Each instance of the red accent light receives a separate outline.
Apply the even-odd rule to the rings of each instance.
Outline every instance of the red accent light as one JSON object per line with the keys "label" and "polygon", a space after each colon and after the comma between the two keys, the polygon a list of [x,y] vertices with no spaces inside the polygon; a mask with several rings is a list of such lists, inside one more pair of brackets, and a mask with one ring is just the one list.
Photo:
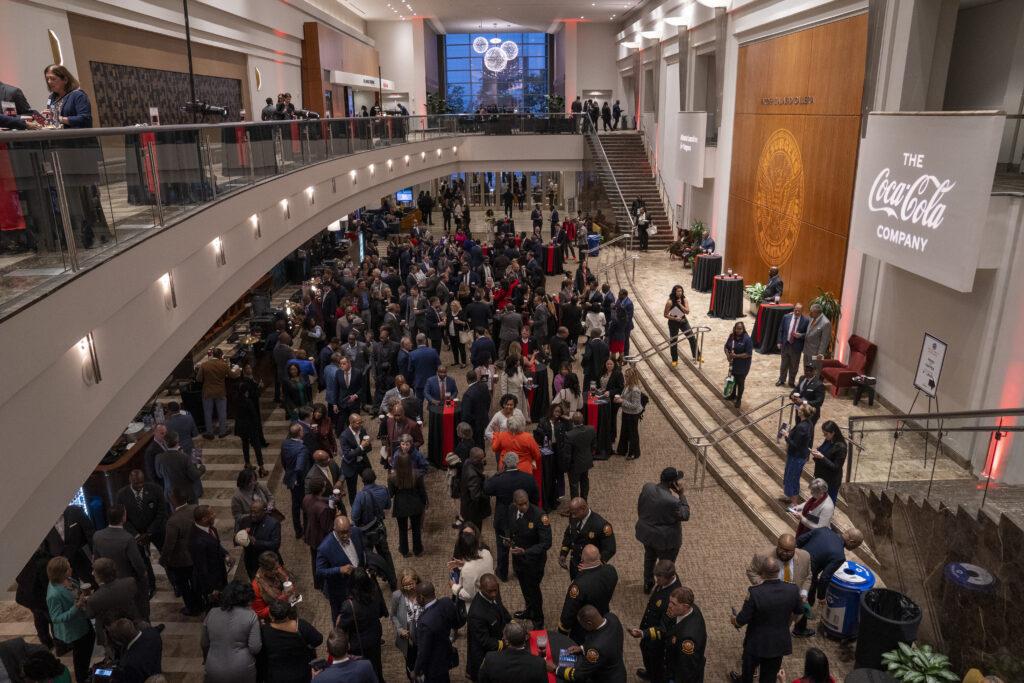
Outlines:
{"label": "red accent light", "polygon": [[288,35],[287,33],[279,29],[272,29],[273,34],[278,37],[287,37]]}

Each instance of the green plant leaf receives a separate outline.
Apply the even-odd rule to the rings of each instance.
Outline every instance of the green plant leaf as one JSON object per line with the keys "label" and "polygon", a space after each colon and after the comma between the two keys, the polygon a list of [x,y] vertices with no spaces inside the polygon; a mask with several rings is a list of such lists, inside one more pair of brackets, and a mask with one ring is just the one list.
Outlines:
{"label": "green plant leaf", "polygon": [[901,654],[906,658],[912,657],[914,653],[914,649],[906,643],[900,642],[898,644],[898,648]]}

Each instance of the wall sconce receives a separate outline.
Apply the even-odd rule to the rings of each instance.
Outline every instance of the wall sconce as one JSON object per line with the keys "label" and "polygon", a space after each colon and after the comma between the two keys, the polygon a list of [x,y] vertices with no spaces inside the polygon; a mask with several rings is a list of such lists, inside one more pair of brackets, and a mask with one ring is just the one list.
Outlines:
{"label": "wall sconce", "polygon": [[350,171],[350,179],[352,183],[353,184],[357,184],[357,171],[354,169]]}
{"label": "wall sconce", "polygon": [[79,350],[81,354],[83,363],[83,378],[86,384],[98,384],[102,379],[93,333],[89,332],[86,336],[81,339],[78,344]]}
{"label": "wall sconce", "polygon": [[436,152],[436,156],[439,157],[441,157],[442,153],[442,149],[441,148],[437,148]]}
{"label": "wall sconce", "polygon": [[426,153],[425,151],[421,151],[421,160],[424,161],[425,161]]}
{"label": "wall sconce", "polygon": [[165,305],[169,310],[177,307],[176,295],[172,273],[169,271],[161,276],[159,280],[164,291]]}
{"label": "wall sconce", "polygon": [[313,186],[306,187],[305,193],[310,204],[315,206],[315,191]]}
{"label": "wall sconce", "polygon": [[290,219],[290,207],[288,199],[282,199],[280,203],[284,213],[284,217],[287,219]]}
{"label": "wall sconce", "polygon": [[393,171],[393,160],[389,159],[388,159],[386,163],[387,163],[387,167],[389,171]]}
{"label": "wall sconce", "polygon": [[453,154],[457,154],[458,148],[458,147],[453,145],[451,149]]}
{"label": "wall sconce", "polygon": [[410,157],[408,154],[404,156],[404,161],[406,166],[408,167],[410,163]]}
{"label": "wall sconce", "polygon": [[262,237],[260,220],[258,214],[253,214],[250,218],[250,222],[255,232],[257,239]]}
{"label": "wall sconce", "polygon": [[370,163],[368,167],[371,176],[372,178],[375,174],[375,164]]}
{"label": "wall sconce", "polygon": [[226,265],[226,257],[222,240],[220,237],[215,237],[211,244],[215,252],[216,260],[218,266]]}

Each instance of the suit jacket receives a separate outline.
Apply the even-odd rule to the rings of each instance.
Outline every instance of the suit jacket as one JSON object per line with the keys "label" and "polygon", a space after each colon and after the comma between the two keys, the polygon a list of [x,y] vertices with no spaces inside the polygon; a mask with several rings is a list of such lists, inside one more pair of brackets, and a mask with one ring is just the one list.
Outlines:
{"label": "suit jacket", "polygon": [[94,533],[94,525],[81,507],[68,505],[63,513],[64,525],[64,539],[60,537],[55,528],[51,528],[44,541],[50,556],[63,556],[69,559],[75,578],[81,579],[88,579],[91,575],[91,545]]}
{"label": "suit jacket", "polygon": [[798,320],[796,330],[797,336],[791,344],[788,340],[789,332],[795,313],[791,312],[784,316],[778,332],[777,342],[781,349],[792,348],[796,349],[798,353],[803,351],[805,343],[805,335],[808,327],[809,317],[801,315]]}
{"label": "suit jacket", "polygon": [[321,479],[325,481],[326,485],[325,493],[330,493],[334,488],[338,487],[343,478],[340,466],[332,460],[328,462],[327,466],[332,475],[333,482],[329,481],[319,467],[315,464],[311,466],[305,477],[305,491],[308,495],[312,490],[312,482],[317,479]]}
{"label": "suit jacket", "polygon": [[339,408],[344,415],[353,412],[357,412],[361,403],[358,398],[350,402],[349,396],[361,396],[364,389],[363,384],[365,380],[363,373],[352,367],[350,370],[349,382],[346,382],[345,373],[339,369],[335,376],[335,395]]}
{"label": "suit jacket", "polygon": [[337,662],[329,666],[316,676],[318,683],[377,683],[378,679],[370,661],[365,659],[346,659],[345,661]]}
{"label": "suit jacket", "polygon": [[417,647],[417,657],[413,668],[415,674],[424,676],[426,683],[446,683],[450,681],[449,672],[453,659],[453,648],[449,639],[450,631],[461,626],[466,621],[451,598],[446,596],[437,599],[425,609],[418,620],[415,636]]}
{"label": "suit jacket", "polygon": [[549,366],[556,375],[561,368],[563,363],[571,362],[571,355],[567,341],[556,334],[550,338],[549,342],[550,352],[550,361]]}
{"label": "suit jacket", "polygon": [[778,275],[775,275],[770,278],[766,284],[764,295],[764,300],[767,301],[774,299],[775,295],[781,297],[783,293],[784,285],[782,278]]}
{"label": "suit jacket", "polygon": [[501,314],[500,321],[499,340],[509,342],[517,340],[520,336],[523,320],[522,315],[514,311],[506,311]]}
{"label": "suit jacket", "polygon": [[607,343],[599,338],[589,340],[586,344],[582,360],[582,365],[584,373],[584,389],[589,388],[590,381],[595,381],[603,375],[605,364],[609,357],[609,348]]}
{"label": "suit jacket", "polygon": [[125,530],[134,535],[139,534],[148,534],[158,546],[162,545],[164,531],[168,516],[166,499],[161,488],[156,484],[145,482],[141,494],[141,503],[130,485],[119,490],[115,497],[115,502],[124,506],[126,510]]}
{"label": "suit jacket", "polygon": [[471,680],[476,680],[481,665],[486,654],[498,650],[504,627],[511,621],[511,615],[500,601],[493,603],[478,592],[470,603],[467,615],[467,650],[466,673]]}
{"label": "suit jacket", "polygon": [[121,656],[118,662],[117,675],[117,683],[142,683],[151,676],[162,672],[162,640],[160,632],[157,628],[148,627],[141,630],[140,635]]}
{"label": "suit jacket", "polygon": [[506,649],[488,652],[481,664],[477,678],[477,683],[546,683],[548,679],[547,673],[543,660],[531,654],[526,648],[520,649]]}
{"label": "suit jacket", "polygon": [[95,558],[107,558],[113,560],[117,569],[118,578],[131,577],[139,581],[140,586],[147,585],[147,571],[137,544],[132,534],[123,528],[109,526],[93,534],[93,549]]}
{"label": "suit jacket", "polygon": [[352,478],[357,476],[367,467],[372,467],[369,458],[370,446],[364,449],[361,445],[363,437],[367,436],[367,431],[361,427],[358,431],[358,436],[354,434],[350,428],[346,426],[340,436],[341,461],[340,468],[342,475],[346,478]]}
{"label": "suit jacket", "polygon": [[290,489],[302,484],[306,473],[311,465],[311,456],[304,441],[288,437],[282,442],[280,458],[284,472],[282,481],[286,487]]}
{"label": "suit jacket", "polygon": [[161,549],[160,564],[166,567],[175,568],[192,567],[192,562],[189,543],[191,531],[194,526],[194,511],[197,505],[187,504],[171,513],[166,524],[164,543]]}
{"label": "suit jacket", "polygon": [[[797,548],[792,559],[791,580],[788,582],[800,587],[801,594],[805,594],[808,588],[811,569],[810,554],[802,548]],[[772,547],[763,552],[755,554],[746,572],[748,579],[752,585],[760,585],[763,581],[760,576],[760,570],[766,560],[771,557],[776,557],[776,548]]]}
{"label": "suit jacket", "polygon": [[682,544],[682,530],[681,523],[689,519],[690,511],[685,495],[678,496],[660,484],[648,483],[643,486],[637,505],[637,520],[635,526],[636,539],[643,544],[660,549],[679,548]]}
{"label": "suit jacket", "polygon": [[[333,533],[328,533],[318,547],[316,561],[316,577],[323,582],[323,589],[325,594],[332,606],[339,606],[349,596],[351,589],[351,575],[341,574],[341,568],[351,563],[336,537]],[[365,566],[365,554],[362,533],[358,528],[353,526],[351,530],[351,540],[356,552],[359,566]]]}
{"label": "suit jacket", "polygon": [[819,412],[825,399],[825,388],[823,382],[817,377],[812,377],[803,378],[797,383],[796,390],[800,395],[801,399],[806,401]]}
{"label": "suit jacket", "polygon": [[201,480],[202,473],[205,472],[205,466],[194,464],[192,457],[179,449],[165,450],[156,457],[156,471],[163,478],[165,493],[169,498],[172,491],[177,490],[188,497],[189,502],[196,503],[203,491]]}
{"label": "suit jacket", "polygon": [[412,375],[406,379],[411,381],[417,395],[422,395],[427,381],[431,376],[436,375],[437,369],[440,365],[440,357],[437,351],[428,346],[422,346],[417,348],[409,354],[409,371]]}
{"label": "suit jacket", "polygon": [[145,449],[143,455],[144,470],[147,481],[155,482],[162,487],[164,486],[163,480],[156,471],[156,460],[159,454],[166,450],[164,446],[154,438],[150,440]]}
{"label": "suit jacket", "polygon": [[0,101],[9,101],[14,103],[16,112],[19,116],[31,113],[33,110],[29,104],[22,90],[18,87],[0,82]]}
{"label": "suit jacket", "polygon": [[[441,385],[439,375],[435,375],[427,379],[424,388],[424,398],[428,401],[440,402]],[[455,380],[451,377],[446,377],[444,385],[447,399],[452,400],[458,396],[458,389]]]}
{"label": "suit jacket", "polygon": [[333,522],[337,512],[330,506],[326,497],[308,494],[303,498],[302,505],[306,521],[303,532],[303,539],[307,545],[314,549],[318,548],[322,541],[333,530]]}
{"label": "suit jacket", "polygon": [[425,313],[424,318],[427,337],[433,341],[440,342],[444,334],[446,323],[441,321],[445,316],[443,310],[440,312],[430,306]]}
{"label": "suit jacket", "polygon": [[486,477],[481,468],[479,469],[469,462],[464,462],[462,468],[460,483],[460,515],[467,520],[475,520],[487,518],[491,513],[490,501],[486,494],[484,489]]}
{"label": "suit jacket", "polygon": [[815,320],[810,320],[808,326],[804,341],[804,355],[808,357],[812,357],[816,355],[824,355],[827,353],[829,344],[831,340],[831,322],[822,314]]}
{"label": "suit jacket", "polygon": [[111,583],[100,585],[91,596],[87,599],[84,610],[87,616],[96,620],[97,632],[102,633],[107,626],[119,618],[124,617],[131,619],[135,622],[139,622],[144,616],[136,609],[140,587],[133,578],[123,577],[115,580]]}
{"label": "suit jacket", "polygon": [[570,429],[565,435],[565,446],[569,449],[570,457],[570,471],[575,474],[580,474],[587,471],[593,467],[593,451],[597,435],[595,428],[587,424],[581,424]]}
{"label": "suit jacket", "polygon": [[204,597],[215,591],[223,589],[227,583],[227,575],[225,563],[227,552],[223,547],[218,539],[193,524],[189,544],[189,551],[191,555],[193,564],[193,587],[197,594]]}
{"label": "suit jacket", "polygon": [[505,470],[487,478],[484,483],[484,491],[486,495],[495,497],[494,514],[494,525],[495,529],[507,530],[509,525],[509,510],[515,491],[521,489],[526,492],[532,504],[537,505],[539,498],[536,480],[531,474],[516,469],[511,471]]}
{"label": "suit jacket", "polygon": [[792,651],[790,624],[793,616],[802,613],[803,603],[798,586],[773,579],[749,588],[747,597],[736,619],[738,624],[747,626],[744,641],[744,652],[756,658],[770,658],[790,655]]}
{"label": "suit jacket", "polygon": [[469,386],[464,393],[461,403],[461,420],[469,424],[473,429],[474,441],[479,445],[483,445],[484,431],[490,419],[490,412],[491,394],[486,382],[479,381]]}

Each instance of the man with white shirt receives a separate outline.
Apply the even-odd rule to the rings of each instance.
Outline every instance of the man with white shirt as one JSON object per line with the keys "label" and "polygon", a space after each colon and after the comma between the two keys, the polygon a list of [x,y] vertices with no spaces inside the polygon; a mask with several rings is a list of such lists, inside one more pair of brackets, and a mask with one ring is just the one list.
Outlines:
{"label": "man with white shirt", "polygon": [[323,582],[323,591],[330,604],[332,616],[332,623],[336,623],[342,604],[350,597],[352,577],[355,568],[365,565],[365,555],[361,531],[357,528],[353,528],[350,518],[343,516],[335,518],[333,532],[323,539],[317,551],[316,568],[316,577]]}
{"label": "man with white shirt", "polygon": [[777,346],[781,356],[779,376],[775,386],[782,386],[786,384],[791,387],[795,387],[795,380],[800,364],[800,357],[804,348],[804,339],[810,320],[802,314],[803,308],[802,304],[796,303],[792,312],[785,315],[780,326],[777,341]]}

